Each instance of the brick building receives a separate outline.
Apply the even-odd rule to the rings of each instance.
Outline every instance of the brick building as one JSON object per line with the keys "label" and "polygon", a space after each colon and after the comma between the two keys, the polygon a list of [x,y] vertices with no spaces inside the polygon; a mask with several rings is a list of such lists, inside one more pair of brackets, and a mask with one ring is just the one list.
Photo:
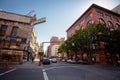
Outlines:
{"label": "brick building", "polygon": [[37,19],[36,18],[35,16],[29,16],[17,14],[9,12],[3,11],[1,9],[0,14],[0,62],[4,62],[5,61],[10,62],[8,61],[13,62],[20,62],[24,59],[22,58],[25,58],[26,52],[25,50],[27,50],[28,42],[28,37],[30,41],[30,32],[33,26],[32,24],[31,26],[31,22]]}
{"label": "brick building", "polygon": [[[94,23],[96,24],[101,23],[106,25],[106,27],[110,27],[111,30],[118,29],[120,29],[120,14],[102,7],[95,4],[92,4],[78,19],[68,28],[66,32],[67,32],[67,38],[70,37],[75,34],[76,30],[79,30],[84,28],[89,25],[89,24]],[[96,54],[96,58],[97,62],[106,63],[106,54],[105,56],[104,52],[100,51],[101,52],[97,52],[100,54]],[[118,7],[114,9],[115,10],[119,9],[118,8]]]}
{"label": "brick building", "polygon": [[120,14],[120,3],[119,5],[112,9],[112,11],[116,12],[116,13]]}

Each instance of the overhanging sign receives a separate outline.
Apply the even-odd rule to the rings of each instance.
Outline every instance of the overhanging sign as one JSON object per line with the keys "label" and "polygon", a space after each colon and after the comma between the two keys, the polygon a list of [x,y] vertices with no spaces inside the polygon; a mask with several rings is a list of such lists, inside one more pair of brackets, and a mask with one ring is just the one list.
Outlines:
{"label": "overhanging sign", "polygon": [[34,25],[41,23],[46,22],[46,18],[44,17],[45,18],[41,18],[33,22],[33,26]]}

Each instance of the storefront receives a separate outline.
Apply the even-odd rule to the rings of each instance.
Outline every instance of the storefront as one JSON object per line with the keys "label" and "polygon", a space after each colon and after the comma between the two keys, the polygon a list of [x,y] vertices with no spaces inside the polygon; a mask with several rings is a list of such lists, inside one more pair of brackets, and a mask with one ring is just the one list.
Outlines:
{"label": "storefront", "polygon": [[26,51],[20,50],[15,49],[17,50],[13,49],[15,50],[11,50],[3,49],[5,50],[1,50],[0,53],[1,53],[0,56],[0,63],[9,62],[7,63],[16,64],[22,63],[26,58],[25,57],[26,54],[25,52]]}

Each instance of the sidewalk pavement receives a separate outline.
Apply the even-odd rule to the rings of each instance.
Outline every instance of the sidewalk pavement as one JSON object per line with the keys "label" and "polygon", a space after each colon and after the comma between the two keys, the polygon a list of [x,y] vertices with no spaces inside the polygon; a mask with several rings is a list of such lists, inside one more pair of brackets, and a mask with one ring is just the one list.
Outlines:
{"label": "sidewalk pavement", "polygon": [[93,66],[97,68],[101,68],[106,70],[119,71],[120,71],[120,66],[116,66],[109,64],[94,64]]}
{"label": "sidewalk pavement", "polygon": [[8,71],[12,69],[19,68],[29,68],[27,69],[32,68],[42,68],[42,66],[43,65],[39,66],[38,61],[34,61],[33,63],[30,61],[24,63],[23,64],[13,65],[6,66],[0,65],[0,73],[2,73]]}
{"label": "sidewalk pavement", "polygon": [[41,66],[39,66],[39,62],[37,61],[33,61],[35,62],[28,61],[30,62],[26,62],[20,65],[15,65],[14,68],[42,68],[42,64]]}

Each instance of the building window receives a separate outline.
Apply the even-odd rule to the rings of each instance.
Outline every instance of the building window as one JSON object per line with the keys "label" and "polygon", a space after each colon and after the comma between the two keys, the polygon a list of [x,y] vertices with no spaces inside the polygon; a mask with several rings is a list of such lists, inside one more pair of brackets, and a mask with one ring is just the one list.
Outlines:
{"label": "building window", "polygon": [[112,19],[110,15],[106,14],[105,13],[105,17],[109,20],[111,20]]}
{"label": "building window", "polygon": [[92,17],[92,13],[90,13],[86,16],[86,20]]}
{"label": "building window", "polygon": [[116,24],[115,27],[116,29],[120,30],[120,25],[118,24]]}
{"label": "building window", "polygon": [[113,17],[113,19],[115,22],[119,22],[119,19],[117,17]]}
{"label": "building window", "polygon": [[82,30],[86,27],[83,26],[81,26],[81,30]]}
{"label": "building window", "polygon": [[75,28],[75,30],[78,30],[79,26],[80,25],[76,25]]}
{"label": "building window", "polygon": [[0,35],[3,36],[6,34],[7,28],[9,26],[5,25],[1,25],[0,31]]}
{"label": "building window", "polygon": [[104,24],[105,24],[104,20],[100,18],[98,19],[99,23]]}
{"label": "building window", "polygon": [[100,11],[96,11],[97,15],[100,17],[104,17],[103,13]]}
{"label": "building window", "polygon": [[12,28],[11,35],[12,37],[16,37],[17,35],[18,27],[13,26],[15,27]]}
{"label": "building window", "polygon": [[114,28],[112,22],[108,21],[108,29],[109,27],[112,31]]}
{"label": "building window", "polygon": [[95,21],[92,20],[88,21],[87,25],[90,26],[88,25],[95,23],[93,22]]}
{"label": "building window", "polygon": [[71,32],[73,35],[74,31],[73,28]]}
{"label": "building window", "polygon": [[81,20],[80,22],[81,26],[84,22],[84,20]]}

